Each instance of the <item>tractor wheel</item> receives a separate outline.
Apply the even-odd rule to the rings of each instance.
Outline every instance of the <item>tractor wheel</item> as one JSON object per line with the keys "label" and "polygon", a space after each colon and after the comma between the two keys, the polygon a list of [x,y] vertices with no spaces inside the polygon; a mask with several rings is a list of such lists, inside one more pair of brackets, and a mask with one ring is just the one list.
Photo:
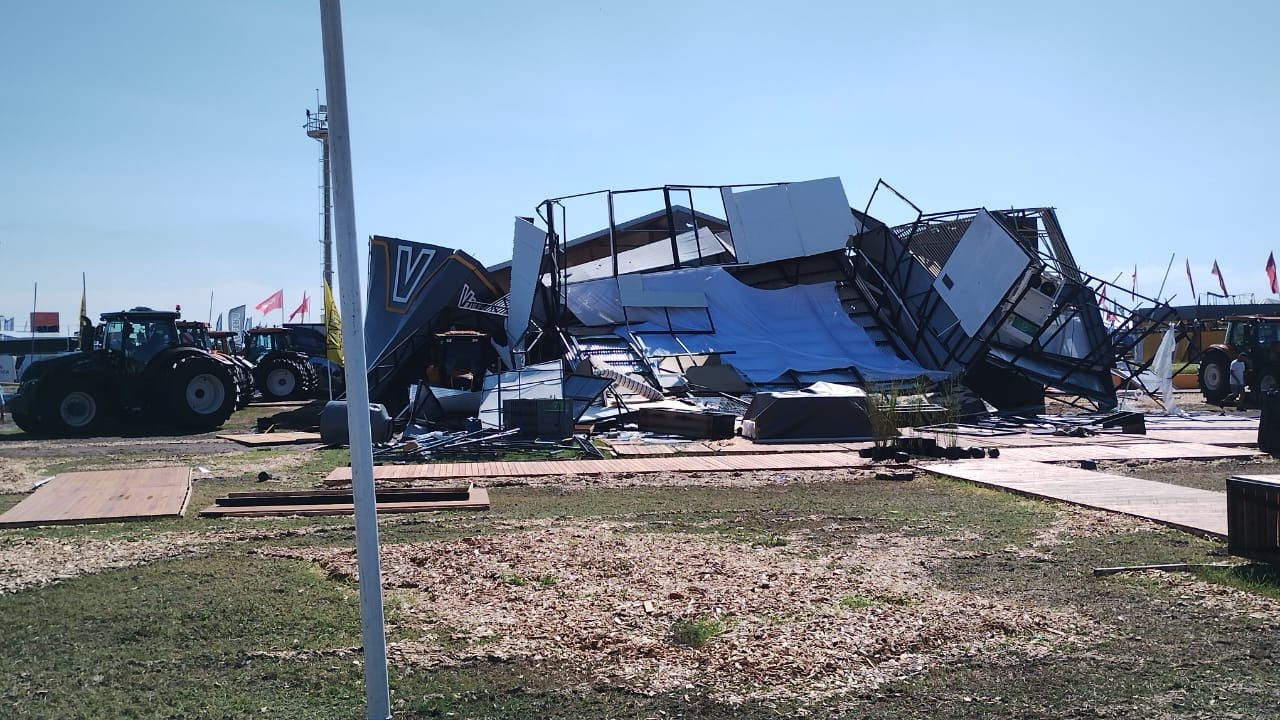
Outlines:
{"label": "tractor wheel", "polygon": [[1225,356],[1216,353],[1201,359],[1199,374],[1199,382],[1200,388],[1207,402],[1213,404],[1217,404],[1229,394],[1229,367]]}
{"label": "tractor wheel", "polygon": [[308,396],[313,396],[317,394],[319,389],[319,377],[314,366],[305,360],[297,360],[295,362],[301,374],[304,393]]}
{"label": "tractor wheel", "polygon": [[15,424],[27,434],[36,435],[42,434],[45,430],[43,424],[39,422],[36,417],[25,413],[12,413],[11,416]]}
{"label": "tractor wheel", "polygon": [[180,427],[191,430],[204,431],[215,429],[223,424],[235,410],[236,393],[234,381],[226,367],[212,359],[196,356],[188,356],[178,361],[165,383],[165,396],[173,421]]}
{"label": "tractor wheel", "polygon": [[1277,375],[1275,370],[1271,369],[1264,369],[1259,374],[1255,382],[1255,390],[1259,396],[1277,389]]}
{"label": "tractor wheel", "polygon": [[267,401],[289,400],[299,398],[304,392],[303,375],[297,366],[286,358],[276,358],[269,360],[259,368],[257,375],[259,389]]}
{"label": "tractor wheel", "polygon": [[104,405],[101,394],[83,381],[57,385],[47,397],[42,416],[52,432],[66,436],[81,436],[90,434],[98,428],[103,418]]}

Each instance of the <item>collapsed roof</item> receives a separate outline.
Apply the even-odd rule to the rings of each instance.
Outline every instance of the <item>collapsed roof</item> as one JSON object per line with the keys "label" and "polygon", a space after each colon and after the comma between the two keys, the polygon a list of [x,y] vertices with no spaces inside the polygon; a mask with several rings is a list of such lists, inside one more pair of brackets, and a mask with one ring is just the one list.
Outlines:
{"label": "collapsed roof", "polygon": [[[991,211],[984,208],[918,215],[912,223],[891,227],[849,205],[841,180],[836,178],[753,186],[678,186],[592,193],[545,201],[539,208],[540,220],[515,218],[512,261],[487,271],[463,252],[376,236],[371,242],[369,313],[366,322],[372,388],[404,388],[421,369],[427,338],[457,325],[487,332],[503,370],[549,358],[642,382],[655,392],[685,387],[687,368],[709,364],[730,366],[752,391],[820,382],[925,382],[957,377],[998,408],[1041,401],[1046,386],[1079,397],[1101,409],[1115,408],[1115,357],[1124,351],[1118,327],[1106,325],[1094,290],[1108,284],[1078,269],[1052,208]],[[561,240],[569,205],[593,200],[607,207],[608,227],[570,241]],[[614,222],[615,200],[638,193],[660,194],[663,208],[628,221]],[[725,219],[693,209],[696,194],[719,202]],[[687,205],[672,202],[686,194]]]}

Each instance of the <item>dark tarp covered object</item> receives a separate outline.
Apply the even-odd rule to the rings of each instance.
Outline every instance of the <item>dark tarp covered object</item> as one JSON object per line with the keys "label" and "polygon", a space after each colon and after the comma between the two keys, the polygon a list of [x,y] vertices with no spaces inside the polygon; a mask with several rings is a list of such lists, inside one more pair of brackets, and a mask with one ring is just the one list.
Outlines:
{"label": "dark tarp covered object", "polygon": [[759,443],[776,443],[845,440],[864,440],[873,436],[868,410],[866,393],[861,389],[824,383],[816,383],[808,388],[794,391],[757,393],[743,417],[743,435]]}

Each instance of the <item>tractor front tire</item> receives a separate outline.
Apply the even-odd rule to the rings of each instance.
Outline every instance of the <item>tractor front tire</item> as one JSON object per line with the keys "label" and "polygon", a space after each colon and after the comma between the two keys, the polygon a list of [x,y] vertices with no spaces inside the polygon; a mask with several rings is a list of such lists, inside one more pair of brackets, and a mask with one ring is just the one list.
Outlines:
{"label": "tractor front tire", "polygon": [[197,356],[189,356],[178,360],[164,386],[164,390],[171,417],[177,427],[197,431],[209,431],[221,426],[235,410],[236,398],[236,389],[234,380],[224,365],[210,358]]}
{"label": "tractor front tire", "polygon": [[294,363],[285,358],[277,357],[269,360],[259,367],[256,380],[259,390],[267,401],[277,401],[297,399],[305,393],[305,382],[302,370]]}
{"label": "tractor front tire", "polygon": [[1229,378],[1229,365],[1225,356],[1216,353],[1201,360],[1198,377],[1200,388],[1207,402],[1211,404],[1218,404],[1230,394]]}
{"label": "tractor front tire", "polygon": [[50,431],[58,435],[75,437],[89,435],[96,431],[102,422],[104,406],[101,394],[87,383],[75,381],[57,385],[48,396],[42,416]]}

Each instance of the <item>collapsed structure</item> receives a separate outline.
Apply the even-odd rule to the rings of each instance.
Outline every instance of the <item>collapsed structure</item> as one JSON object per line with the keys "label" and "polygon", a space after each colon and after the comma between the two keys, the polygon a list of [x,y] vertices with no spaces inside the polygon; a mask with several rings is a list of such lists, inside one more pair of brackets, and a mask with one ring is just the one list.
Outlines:
{"label": "collapsed structure", "polygon": [[[536,218],[515,218],[512,261],[487,269],[461,250],[391,238],[371,238],[366,333],[371,398],[398,412],[411,404],[418,420],[476,417],[483,426],[501,427],[512,400],[560,401],[569,418],[614,416],[676,396],[697,399],[707,411],[744,413],[747,395],[831,383],[877,389],[960,383],[997,410],[1042,404],[1046,387],[1100,410],[1116,408],[1117,375],[1141,370],[1117,363],[1142,337],[1129,326],[1107,325],[1096,291],[1110,284],[1078,268],[1053,209],[967,210],[928,214],[917,209],[910,223],[890,226],[869,214],[878,192],[894,190],[880,181],[862,212],[851,208],[839,177],[811,181],[747,186],[677,186],[591,193],[543,201]],[[573,205],[575,223],[585,203],[585,216],[607,218],[606,228],[569,241],[562,238]],[[617,204],[660,195],[661,209],[623,222],[615,220]],[[695,210],[694,199],[718,201],[723,217]]]}

